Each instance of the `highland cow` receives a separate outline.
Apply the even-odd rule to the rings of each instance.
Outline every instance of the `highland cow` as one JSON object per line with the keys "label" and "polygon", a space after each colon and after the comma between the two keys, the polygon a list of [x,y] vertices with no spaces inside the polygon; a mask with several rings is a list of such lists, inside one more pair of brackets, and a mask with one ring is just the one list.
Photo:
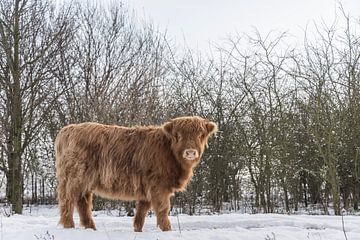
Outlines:
{"label": "highland cow", "polygon": [[80,224],[86,228],[96,229],[92,216],[92,197],[93,193],[102,197],[130,201],[137,201],[135,218],[133,223],[134,231],[142,231],[147,212],[152,208],[155,212],[157,219],[157,224],[162,231],[172,230],[168,215],[170,208],[170,198],[175,192],[183,191],[193,174],[193,169],[199,162],[209,137],[218,130],[216,124],[199,117],[180,117],[171,120],[160,126],[138,126],[129,128],[113,125],[106,125],[95,123],[72,124],[61,129],[55,141],[56,159],[56,173],[58,181],[58,198],[61,217],[59,223],[68,228],[74,228],[73,214],[75,206],[80,216]]}

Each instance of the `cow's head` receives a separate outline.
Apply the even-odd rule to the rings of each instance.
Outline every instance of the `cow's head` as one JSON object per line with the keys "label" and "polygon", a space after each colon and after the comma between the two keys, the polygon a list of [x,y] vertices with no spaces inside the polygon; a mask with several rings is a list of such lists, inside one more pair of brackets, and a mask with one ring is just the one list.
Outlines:
{"label": "cow's head", "polygon": [[193,165],[194,163],[198,163],[206,145],[209,137],[217,131],[217,125],[214,123],[199,117],[181,117],[173,119],[163,125],[164,132],[171,140],[171,148],[176,158],[187,165]]}

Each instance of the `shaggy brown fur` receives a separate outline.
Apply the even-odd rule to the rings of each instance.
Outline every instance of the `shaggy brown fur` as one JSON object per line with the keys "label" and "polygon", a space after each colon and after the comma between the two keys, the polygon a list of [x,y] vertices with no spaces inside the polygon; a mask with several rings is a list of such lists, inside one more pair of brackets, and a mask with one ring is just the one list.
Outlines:
{"label": "shaggy brown fur", "polygon": [[217,124],[198,117],[181,117],[169,121],[161,126],[135,127],[129,128],[125,127],[104,125],[96,123],[85,123],[69,125],[60,130],[55,142],[59,205],[61,217],[59,222],[66,228],[74,227],[73,215],[74,207],[78,210],[81,224],[86,228],[96,228],[91,214],[92,204],[92,193],[108,198],[125,200],[129,201],[136,200],[137,204],[134,225],[134,231],[142,231],[145,217],[151,206],[156,213],[158,226],[164,231],[171,230],[168,214],[170,207],[170,198],[174,192],[184,190],[193,173],[193,169],[199,162],[210,135],[217,131]]}

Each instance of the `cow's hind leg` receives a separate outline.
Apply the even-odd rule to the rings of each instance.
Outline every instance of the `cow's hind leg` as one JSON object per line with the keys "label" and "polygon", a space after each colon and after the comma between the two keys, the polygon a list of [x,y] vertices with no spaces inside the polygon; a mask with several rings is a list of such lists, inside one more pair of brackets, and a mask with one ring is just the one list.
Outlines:
{"label": "cow's hind leg", "polygon": [[59,183],[58,188],[58,198],[60,213],[61,217],[60,218],[59,224],[63,225],[65,229],[66,228],[73,228],[75,227],[73,219],[74,205],[74,200],[68,197],[66,193],[66,183],[67,182],[63,181]]}
{"label": "cow's hind leg", "polygon": [[92,218],[92,193],[90,192],[88,192],[78,197],[76,204],[77,209],[79,214],[80,220],[81,225],[85,227],[86,228],[91,228],[95,230],[96,230],[96,228],[94,222]]}
{"label": "cow's hind leg", "polygon": [[146,201],[138,201],[136,207],[136,214],[134,220],[134,231],[137,232],[141,232],[144,224],[145,218],[149,210],[151,205],[150,202]]}

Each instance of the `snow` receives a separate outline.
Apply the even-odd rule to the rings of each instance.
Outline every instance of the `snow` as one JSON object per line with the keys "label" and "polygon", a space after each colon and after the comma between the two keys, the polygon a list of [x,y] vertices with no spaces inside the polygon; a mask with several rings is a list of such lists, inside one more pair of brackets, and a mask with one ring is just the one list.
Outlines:
{"label": "snow", "polygon": [[[30,239],[53,240],[80,240],[84,239],[91,240],[134,239],[139,240],[184,239],[224,240],[228,239],[257,240],[261,239],[270,240],[298,240],[302,239],[317,240],[323,239],[332,240],[345,239],[342,227],[342,220],[340,216],[306,215],[253,214],[255,215],[234,213],[218,215],[194,216],[180,215],[179,220],[181,228],[181,234],[179,230],[178,220],[176,216],[171,216],[170,219],[173,229],[171,232],[161,232],[156,226],[156,218],[154,215],[147,217],[142,234],[133,232],[132,223],[132,217],[126,217],[110,216],[104,212],[94,212],[94,219],[98,229],[99,230],[95,231],[88,229],[84,229],[79,226],[79,219],[77,213],[73,214],[76,224],[76,229],[64,229],[56,224],[59,218],[56,206],[51,208],[42,208],[32,209],[31,214],[27,210],[24,215],[14,215],[10,217],[1,216],[1,240],[26,240]],[[345,226],[347,237],[352,240],[360,240],[360,216],[344,216]]]}

